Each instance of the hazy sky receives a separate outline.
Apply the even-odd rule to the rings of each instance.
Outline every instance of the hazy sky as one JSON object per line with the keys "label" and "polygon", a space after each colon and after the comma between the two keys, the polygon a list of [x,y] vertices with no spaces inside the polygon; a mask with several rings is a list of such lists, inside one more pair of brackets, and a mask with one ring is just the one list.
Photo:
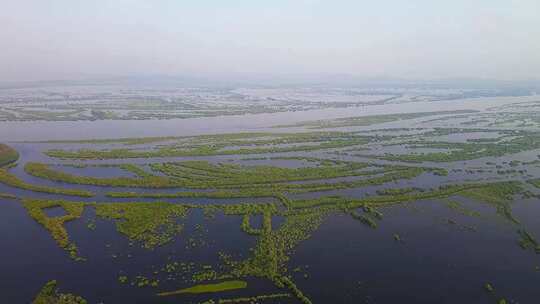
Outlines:
{"label": "hazy sky", "polygon": [[473,77],[511,79],[540,78],[540,0],[402,0],[352,1],[282,0],[169,0],[3,0],[0,11],[0,81],[78,78],[100,76],[162,74],[166,75],[247,74],[348,74],[366,77],[392,76],[410,78],[455,77]]}

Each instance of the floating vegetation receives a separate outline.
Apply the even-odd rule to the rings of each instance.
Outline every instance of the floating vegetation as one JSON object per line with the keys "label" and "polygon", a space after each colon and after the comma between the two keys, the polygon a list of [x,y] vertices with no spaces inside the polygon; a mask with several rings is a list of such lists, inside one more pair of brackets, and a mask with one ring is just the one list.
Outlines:
{"label": "floating vegetation", "polygon": [[[487,157],[499,157],[503,156],[540,148],[540,133],[536,132],[526,132],[511,131],[507,132],[515,136],[501,143],[497,142],[464,142],[420,141],[415,140],[402,143],[401,144],[413,149],[445,149],[445,152],[423,153],[412,153],[400,155],[387,153],[381,156],[367,155],[361,155],[391,161],[396,161],[417,163],[426,162],[449,162],[469,160]],[[454,133],[467,132],[467,130],[439,129],[436,131],[453,134]]]}
{"label": "floating vegetation", "polygon": [[118,279],[119,283],[124,284],[128,282],[128,277],[126,276],[119,276]]}
{"label": "floating vegetation", "polygon": [[515,224],[519,224],[519,222],[512,214],[510,204],[513,200],[513,195],[520,193],[523,190],[521,185],[516,182],[505,182],[503,183],[496,183],[480,188],[472,190],[468,190],[460,192],[460,195],[490,204],[496,207],[497,213]]}
{"label": "floating vegetation", "polygon": [[90,220],[86,223],[88,224],[86,225],[88,229],[93,230],[97,229],[96,228],[96,224],[95,220]]}
{"label": "floating vegetation", "polygon": [[200,192],[186,191],[171,193],[153,193],[131,192],[108,192],[106,195],[111,198],[151,198],[162,199],[185,198],[206,198],[217,199],[240,198],[250,198],[279,196],[272,191],[265,191],[264,189],[251,191],[244,189],[239,191],[227,190],[221,190],[209,192]]}
{"label": "floating vegetation", "polygon": [[157,176],[146,176],[142,178],[117,177],[107,178],[101,178],[85,176],[80,176],[74,175],[50,168],[48,165],[40,163],[31,163],[33,162],[25,164],[25,172],[31,175],[53,181],[74,184],[102,186],[125,187],[138,187],[159,188],[179,186],[172,183],[169,179]]}
{"label": "floating vegetation", "polygon": [[[111,202],[76,202],[26,199],[22,201],[29,214],[49,232],[60,247],[69,252],[72,258],[82,261],[64,226],[66,222],[80,218],[85,206],[95,212],[95,218],[85,219],[84,225],[91,230],[96,229],[96,218],[112,221],[119,233],[129,239],[129,246],[136,244],[159,253],[166,251],[167,260],[145,270],[146,274],[124,268],[114,273],[115,281],[127,288],[151,289],[173,280],[194,286],[178,290],[159,292],[159,296],[214,293],[247,288],[246,280],[264,279],[273,283],[280,293],[225,299],[217,297],[202,302],[208,304],[248,303],[296,300],[308,304],[313,301],[292,279],[308,279],[313,276],[291,258],[294,253],[332,215],[350,216],[368,227],[377,228],[384,216],[382,212],[389,206],[419,201],[441,200],[453,211],[466,216],[477,217],[481,214],[459,200],[467,198],[490,205],[514,226],[520,222],[512,215],[512,203],[518,194],[531,199],[538,197],[533,190],[523,192],[522,181],[528,179],[540,188],[540,182],[523,170],[525,165],[536,164],[527,161],[497,160],[481,161],[481,165],[464,170],[440,164],[420,165],[425,161],[441,162],[474,159],[487,156],[501,156],[537,147],[538,133],[501,130],[497,138],[460,139],[458,143],[442,141],[436,137],[488,131],[480,129],[435,129],[427,130],[405,129],[356,132],[262,133],[244,133],[217,135],[85,141],[76,142],[83,144],[102,144],[108,146],[78,150],[50,150],[45,153],[53,158],[95,160],[90,162],[51,164],[25,161],[24,171],[31,176],[63,184],[100,186],[105,188],[99,194],[110,198]],[[201,253],[223,240],[205,240],[212,221],[229,217],[235,228],[250,245],[245,252],[219,252],[217,258]],[[367,118],[355,118],[332,121],[310,122],[317,128],[363,125],[435,115],[453,114],[446,111],[406,115],[383,115]],[[446,149],[440,152],[368,155],[369,159],[356,157],[351,151],[372,151],[398,145],[410,149]],[[62,170],[62,166],[123,169],[122,176],[97,177],[67,173],[87,170]],[[10,181],[17,178],[6,169],[0,177],[21,188],[48,193],[65,194],[62,188],[45,187]],[[520,228],[520,246],[540,253],[540,247],[532,235]],[[108,244],[107,258],[121,264],[135,253],[130,250],[127,254]],[[47,216],[47,208],[61,207],[66,214],[56,217]],[[452,184],[460,172],[474,175],[466,182]],[[129,158],[151,158],[156,157],[183,157],[179,159],[139,160],[128,164]],[[191,212],[210,225],[185,219]],[[390,234],[397,246],[404,240],[399,233]],[[473,231],[474,227],[459,225],[449,218],[444,222]],[[187,234],[180,244],[169,246],[181,234]],[[500,182],[487,182],[497,173],[505,176],[496,176]],[[483,288],[497,296],[488,282]],[[202,261],[185,261],[192,254]],[[384,135],[402,131],[405,135]],[[415,163],[406,165],[393,161],[403,161]],[[96,161],[116,158],[118,161]]]}
{"label": "floating vegetation", "polygon": [[[0,115],[0,121],[81,121],[126,120],[155,120],[197,118],[238,115],[315,110],[356,107],[367,104],[384,104],[401,96],[400,92],[385,92],[360,96],[352,96],[349,88],[333,89],[333,93],[329,94],[316,89],[318,94],[326,97],[322,100],[318,97],[313,98],[314,91],[306,94],[297,92],[295,88],[286,89],[287,98],[274,96],[284,88],[271,88],[273,92],[269,95],[254,88],[223,88],[199,87],[168,88],[162,91],[154,87],[126,89],[130,86],[113,88],[97,84],[96,91],[60,85],[62,94],[57,89],[45,86],[41,87],[38,94],[31,92],[36,88],[24,88],[20,91],[6,90],[2,93],[3,99]],[[471,96],[471,93],[459,93],[462,98]],[[448,96],[434,96],[430,98],[448,98]],[[303,91],[312,89],[301,88]]]}
{"label": "floating vegetation", "polygon": [[2,167],[10,164],[16,162],[19,158],[19,153],[14,149],[7,145],[3,144],[0,143],[0,167]]}
{"label": "floating vegetation", "polygon": [[178,178],[186,176],[193,182],[230,186],[231,185],[270,183],[275,183],[295,181],[303,181],[355,176],[361,176],[373,174],[373,172],[358,171],[368,167],[369,164],[353,162],[336,162],[331,166],[291,168],[286,168],[271,166],[245,166],[221,163],[216,165],[205,161],[185,161],[176,163],[153,164],[152,168],[169,176]]}
{"label": "floating vegetation", "polygon": [[[265,197],[276,197],[281,198],[283,192],[298,193],[336,190],[382,184],[404,179],[412,179],[432,169],[415,167],[371,165],[375,170],[362,170],[371,166],[365,163],[334,161],[335,166],[328,166],[301,168],[296,169],[267,166],[243,166],[221,163],[216,165],[206,161],[185,161],[185,162],[153,164],[151,169],[161,172],[167,176],[146,175],[136,178],[121,177],[109,178],[100,178],[85,176],[79,176],[52,169],[48,165],[40,163],[27,163],[25,167],[26,173],[38,177],[58,182],[76,184],[117,187],[167,188],[184,187],[194,189],[219,189],[219,191],[205,193],[195,192],[159,193],[155,194],[124,192],[114,192],[108,193],[108,197],[147,197],[158,198],[197,197],[220,198]],[[345,177],[360,177],[356,180],[328,182],[328,179],[344,178]],[[300,181],[315,181],[307,183],[292,183]]]}
{"label": "floating vegetation", "polygon": [[182,226],[177,222],[178,218],[186,215],[188,210],[185,206],[158,202],[153,203],[127,203],[105,204],[95,204],[96,216],[115,220],[119,232],[125,235],[131,240],[142,242],[143,246],[150,249],[159,246],[161,246],[169,242],[182,230]]}
{"label": "floating vegetation", "polygon": [[91,192],[83,190],[52,187],[36,185],[27,183],[23,181],[14,175],[10,173],[5,169],[0,169],[0,182],[9,186],[26,190],[45,193],[84,197],[92,197],[93,195]]}
{"label": "floating vegetation", "polygon": [[528,182],[538,188],[540,188],[540,179],[532,179],[534,180],[529,180]]}
{"label": "floating vegetation", "polygon": [[[181,144],[174,144],[167,146],[162,146],[155,150],[114,149],[110,150],[93,150],[87,149],[75,151],[59,150],[49,150],[44,153],[50,157],[65,159],[115,159],[138,158],[171,157],[198,156],[230,155],[256,154],[317,151],[324,149],[333,149],[365,144],[369,142],[369,138],[354,133],[338,132],[314,132],[310,133],[242,133],[218,135],[209,135],[190,137]],[[229,147],[238,147],[231,149],[226,149]],[[245,139],[253,139],[248,141]]]}
{"label": "floating vegetation", "polygon": [[352,214],[351,212],[352,217],[358,220],[368,226],[375,229],[378,226],[376,221],[371,217],[366,215],[358,215],[358,214],[353,212]]}
{"label": "floating vegetation", "polygon": [[287,288],[291,290],[291,291],[296,297],[298,299],[304,304],[312,304],[312,301],[303,294],[301,290],[297,288],[296,284],[293,282],[287,277],[282,277],[281,280],[282,284],[284,284]]}
{"label": "floating vegetation", "polygon": [[372,228],[377,228],[377,221],[382,219],[382,213],[376,210],[372,207],[366,205],[362,207],[363,211],[363,214],[358,214],[356,210],[351,212],[351,216],[356,219],[368,226]]}
{"label": "floating vegetation", "polygon": [[[159,285],[159,280],[156,280],[150,279],[144,276],[136,276],[132,282],[131,281],[131,285],[135,286],[139,288],[148,287],[158,287]],[[122,281],[120,281],[120,279],[124,279],[125,278],[121,277],[119,278],[119,282],[122,283]]]}
{"label": "floating vegetation", "polygon": [[309,200],[298,200],[290,202],[293,208],[307,208],[319,206],[335,207],[347,210],[352,210],[361,207],[375,207],[415,201],[429,199],[445,198],[454,195],[461,195],[473,198],[496,206],[497,210],[501,209],[501,214],[505,216],[509,216],[514,220],[511,214],[510,203],[513,195],[520,193],[522,189],[519,182],[497,182],[495,183],[477,183],[441,186],[437,189],[428,191],[389,196],[376,196],[359,199],[348,199],[338,196],[330,196]]}
{"label": "floating vegetation", "polygon": [[255,229],[251,227],[250,222],[250,214],[245,214],[242,219],[242,223],[241,226],[242,230],[248,234],[253,235],[259,235],[263,232],[259,229]]}
{"label": "floating vegetation", "polygon": [[212,284],[202,284],[187,288],[178,290],[177,291],[163,292],[156,294],[159,296],[169,296],[183,294],[192,294],[213,293],[227,291],[247,288],[247,282],[234,280],[232,281],[226,281],[218,283]]}
{"label": "floating vegetation", "polygon": [[466,110],[457,110],[455,111],[441,111],[429,112],[407,113],[394,114],[374,115],[342,118],[326,120],[322,120],[310,121],[289,125],[276,126],[276,128],[303,127],[311,129],[337,128],[342,127],[370,126],[371,125],[402,120],[420,118],[430,116],[439,115],[462,114],[474,113],[478,111]]}
{"label": "floating vegetation", "polygon": [[468,216],[477,217],[481,216],[481,215],[478,211],[472,210],[464,206],[460,202],[452,200],[451,200],[446,203],[446,204],[449,208],[459,213],[460,214]]}
{"label": "floating vegetation", "polygon": [[87,301],[81,297],[76,295],[70,294],[59,293],[57,286],[57,281],[53,280],[48,282],[41,290],[31,304],[87,304]]}
{"label": "floating vegetation", "polygon": [[17,199],[17,197],[15,195],[7,193],[0,193],[0,198],[11,199]]}
{"label": "floating vegetation", "polygon": [[540,254],[540,244],[536,241],[535,237],[525,230],[524,229],[520,229],[519,228],[518,233],[520,237],[519,244],[522,248],[526,250],[530,249],[534,251],[538,254]]}
{"label": "floating vegetation", "polygon": [[[23,204],[30,216],[49,231],[54,239],[60,247],[67,251],[72,259],[79,261],[85,260],[79,256],[77,246],[69,240],[69,236],[64,226],[66,222],[75,220],[81,217],[84,207],[84,203],[79,203],[63,201],[52,201],[42,200],[24,199]],[[50,217],[43,211],[47,208],[51,208],[54,207],[60,207],[64,209],[67,214],[55,217]]]}

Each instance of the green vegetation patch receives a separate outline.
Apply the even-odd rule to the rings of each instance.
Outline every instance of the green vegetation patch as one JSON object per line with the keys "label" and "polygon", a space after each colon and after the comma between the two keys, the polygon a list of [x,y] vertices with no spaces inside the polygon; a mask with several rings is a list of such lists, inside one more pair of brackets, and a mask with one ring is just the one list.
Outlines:
{"label": "green vegetation patch", "polygon": [[[52,169],[49,165],[41,163],[30,162],[25,165],[25,172],[31,175],[42,178],[58,182],[87,185],[122,187],[137,187],[160,188],[179,186],[174,184],[170,179],[164,177],[154,176],[148,176],[136,178],[124,177],[101,178],[85,176],[75,175]],[[129,166],[133,172],[134,165]]]}
{"label": "green vegetation patch", "polygon": [[151,193],[129,192],[109,192],[105,195],[112,198],[155,198],[160,199],[183,198],[208,198],[217,199],[240,198],[249,198],[266,197],[275,196],[274,192],[261,190],[259,191],[252,191],[246,190],[238,191],[218,190],[220,191],[204,192],[198,192],[186,191],[171,193]]}
{"label": "green vegetation patch", "polygon": [[81,297],[76,295],[60,293],[57,287],[57,282],[55,280],[47,282],[41,290],[31,304],[87,304],[87,301]]}
{"label": "green vegetation patch", "polygon": [[[447,142],[435,141],[413,141],[401,143],[413,149],[444,149],[449,150],[444,152],[425,153],[393,154],[386,154],[381,156],[367,155],[362,155],[368,157],[372,157],[384,160],[416,163],[427,162],[447,162],[471,160],[486,157],[499,157],[540,148],[540,133],[536,132],[513,132],[507,131],[508,135],[513,135],[510,139],[498,142],[490,141]],[[486,130],[448,129],[438,129],[431,135],[437,136],[451,134],[457,134],[465,132],[484,131]],[[431,134],[424,135],[427,136]]]}
{"label": "green vegetation patch", "polygon": [[7,193],[0,193],[0,198],[11,199],[17,199],[17,197],[15,195]]}
{"label": "green vegetation patch", "polygon": [[532,179],[534,180],[530,180],[527,182],[533,185],[538,188],[540,188],[540,179]]}
{"label": "green vegetation patch", "polygon": [[0,143],[0,167],[16,162],[19,158],[19,153],[14,149],[7,145],[3,144]]}
{"label": "green vegetation patch", "polygon": [[178,217],[185,217],[189,209],[182,205],[159,202],[153,203],[123,203],[95,204],[96,215],[100,217],[116,220],[117,230],[132,240],[143,242],[143,246],[149,249],[164,245],[172,240],[174,236],[181,232],[183,226],[178,223]]}
{"label": "green vegetation patch", "polygon": [[[70,241],[68,233],[64,226],[65,223],[80,218],[84,209],[84,203],[80,203],[63,201],[33,200],[35,199],[23,199],[23,205],[33,219],[46,228],[60,247],[67,251],[72,259],[79,260],[83,260],[79,256],[77,246]],[[62,207],[67,214],[55,217],[50,217],[43,211],[47,208],[51,208],[53,207]]]}
{"label": "green vegetation patch", "polygon": [[[446,198],[455,195],[472,196],[497,207],[504,206],[505,214],[511,214],[509,200],[522,190],[518,182],[500,182],[498,183],[453,185],[440,187],[434,190],[409,192],[408,191],[388,192],[384,195],[355,199],[338,196],[329,196],[305,200],[286,200],[285,208],[278,208],[278,203],[257,204],[253,203],[198,205],[179,205],[165,202],[155,203],[86,203],[96,208],[96,216],[111,219],[116,221],[118,231],[133,240],[142,242],[145,248],[152,248],[168,243],[182,228],[177,219],[186,215],[189,209],[200,208],[208,215],[220,210],[226,215],[237,215],[242,216],[241,230],[257,239],[250,256],[234,261],[231,256],[222,255],[222,265],[194,273],[191,281],[199,283],[218,280],[239,280],[250,277],[264,278],[273,282],[277,287],[286,289],[304,304],[311,303],[310,299],[298,288],[289,275],[289,264],[290,256],[301,242],[308,240],[329,214],[338,213],[357,215],[369,219],[368,225],[375,227],[377,222],[381,220],[383,215],[375,208],[418,200]],[[79,217],[85,204],[72,202],[24,200],[24,204],[33,218],[46,227],[61,246],[67,247],[70,243],[63,225],[65,221]],[[204,284],[181,290],[161,293],[167,295],[203,292],[217,292],[225,290],[221,284],[228,285],[228,281],[218,284]],[[68,214],[62,217],[48,218],[42,209],[59,205],[64,208]],[[262,215],[262,225],[259,229],[251,227],[250,218],[256,215]],[[275,230],[272,226],[272,218],[277,215],[284,218],[284,223]],[[135,284],[145,286],[152,283],[149,279],[142,277]],[[531,237],[525,245],[537,247]],[[121,277],[120,282],[127,282],[127,277]],[[397,241],[402,239],[398,236],[393,236]],[[360,208],[364,213],[358,214]]]}
{"label": "green vegetation patch", "polygon": [[[152,169],[161,172],[166,176],[147,175],[135,178],[122,177],[108,178],[100,178],[75,175],[52,169],[49,165],[40,163],[27,163],[24,170],[30,175],[58,182],[89,185],[120,187],[165,188],[182,187],[196,189],[220,189],[221,191],[207,193],[179,192],[175,194],[147,194],[125,193],[109,193],[109,197],[141,197],[164,198],[191,197],[226,198],[253,197],[277,197],[285,192],[295,193],[325,191],[374,185],[378,185],[403,179],[411,179],[433,169],[415,167],[383,165],[338,161],[327,161],[319,167],[285,168],[270,166],[243,166],[234,164],[222,163],[215,164],[205,161],[186,161],[182,162],[152,164]],[[329,178],[357,177],[360,179],[348,181],[328,181]],[[374,170],[361,170],[372,166]],[[315,181],[311,182],[299,183],[302,181]]]}
{"label": "green vegetation patch", "polygon": [[312,132],[308,133],[238,133],[219,135],[209,135],[186,138],[177,144],[163,145],[153,150],[120,149],[102,150],[83,149],[74,151],[56,149],[46,151],[45,154],[51,157],[66,159],[115,159],[138,158],[171,157],[202,156],[256,154],[315,151],[326,149],[332,149],[366,144],[370,141],[369,137],[347,132]]}
{"label": "green vegetation patch", "polygon": [[233,280],[230,281],[225,281],[220,283],[212,284],[202,284],[187,288],[175,291],[165,292],[158,293],[158,296],[169,296],[181,294],[192,294],[213,293],[233,290],[242,289],[246,288],[248,284],[245,281]]}
{"label": "green vegetation patch", "polygon": [[540,245],[537,241],[534,236],[527,231],[523,229],[518,229],[518,233],[520,237],[519,244],[524,250],[530,249],[534,251],[538,254],[540,254]]}
{"label": "green vegetation patch", "polygon": [[9,186],[31,191],[38,192],[53,194],[58,194],[63,195],[85,197],[92,197],[93,195],[91,192],[83,190],[52,187],[36,185],[27,183],[23,181],[16,176],[10,173],[5,169],[0,169],[0,182]]}
{"label": "green vegetation patch", "polygon": [[310,121],[289,125],[276,126],[275,128],[304,127],[311,129],[337,128],[342,127],[370,126],[371,125],[403,120],[419,118],[430,116],[438,115],[461,114],[479,112],[472,110],[456,110],[454,111],[442,111],[428,112],[408,113],[392,114],[376,115],[352,117],[334,119]]}
{"label": "green vegetation patch", "polygon": [[510,205],[513,200],[513,195],[520,193],[523,189],[520,183],[516,182],[501,182],[499,183],[493,183],[480,188],[461,191],[459,195],[487,203],[496,207],[497,213],[513,223],[519,224],[519,222],[512,214]]}
{"label": "green vegetation patch", "polygon": [[451,200],[446,203],[447,207],[455,211],[460,214],[468,216],[476,217],[480,217],[480,213],[474,210],[472,210],[466,207],[461,203],[457,201]]}

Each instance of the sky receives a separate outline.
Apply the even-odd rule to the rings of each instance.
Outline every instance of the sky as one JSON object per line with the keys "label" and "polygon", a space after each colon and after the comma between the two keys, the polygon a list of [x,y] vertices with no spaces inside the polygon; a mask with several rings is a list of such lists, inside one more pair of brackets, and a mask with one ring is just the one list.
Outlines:
{"label": "sky", "polygon": [[540,1],[536,0],[380,0],[374,1],[352,0],[273,0],[269,1],[245,0],[21,0],[2,0],[0,15],[0,81],[22,81],[78,79],[97,77],[147,75],[212,75],[218,77],[258,75],[350,75],[360,77],[396,77],[410,79],[454,78],[482,78],[512,80],[540,79]]}

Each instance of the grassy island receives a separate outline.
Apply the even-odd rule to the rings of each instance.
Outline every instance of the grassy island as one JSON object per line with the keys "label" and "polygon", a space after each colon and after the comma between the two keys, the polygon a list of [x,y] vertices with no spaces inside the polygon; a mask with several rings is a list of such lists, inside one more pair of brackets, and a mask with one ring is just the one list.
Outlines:
{"label": "grassy island", "polygon": [[48,281],[41,290],[31,304],[87,304],[87,301],[81,297],[70,293],[66,294],[64,293],[60,293],[57,287],[57,281]]}
{"label": "grassy island", "polygon": [[0,167],[10,164],[17,161],[19,158],[19,153],[14,149],[7,145],[3,144],[0,143]]}

